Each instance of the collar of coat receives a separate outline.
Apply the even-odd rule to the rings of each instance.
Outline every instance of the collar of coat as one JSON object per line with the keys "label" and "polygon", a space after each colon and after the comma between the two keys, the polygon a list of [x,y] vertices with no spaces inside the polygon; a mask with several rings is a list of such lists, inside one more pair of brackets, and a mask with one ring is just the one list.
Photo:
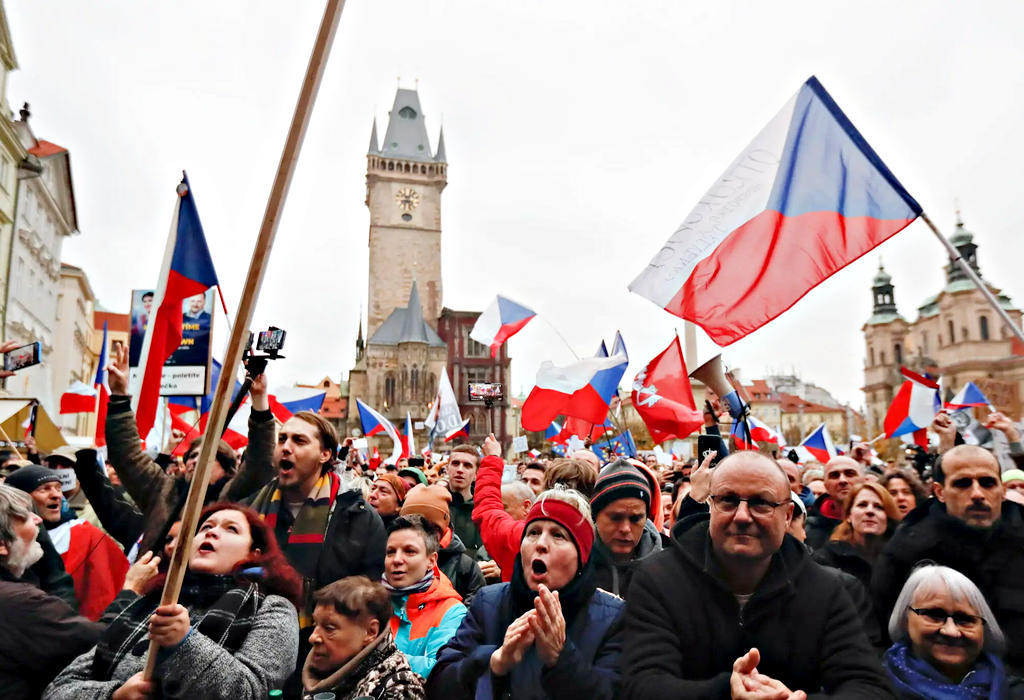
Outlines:
{"label": "collar of coat", "polygon": [[353,688],[375,667],[397,650],[392,640],[389,628],[385,627],[373,642],[361,650],[351,659],[329,675],[319,680],[311,670],[312,649],[308,655],[302,669],[302,682],[306,693],[316,693],[338,689],[343,684],[349,688]]}

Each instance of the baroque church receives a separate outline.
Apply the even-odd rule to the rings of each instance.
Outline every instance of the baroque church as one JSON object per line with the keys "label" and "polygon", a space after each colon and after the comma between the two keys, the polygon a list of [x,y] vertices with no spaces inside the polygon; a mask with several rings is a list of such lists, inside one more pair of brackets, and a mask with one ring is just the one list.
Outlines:
{"label": "baroque church", "polygon": [[[407,414],[416,426],[414,439],[418,448],[426,446],[427,430],[421,426],[436,397],[440,373],[447,371],[464,419],[468,417],[471,440],[479,443],[490,431],[505,442],[509,439],[509,405],[507,397],[489,407],[468,401],[469,382],[494,382],[503,384],[507,395],[511,365],[505,346],[493,361],[487,348],[468,337],[480,311],[455,311],[443,306],[441,200],[447,182],[448,168],[443,129],[439,133],[436,150],[432,150],[417,90],[398,88],[382,143],[378,141],[377,123],[374,118],[367,157],[365,204],[369,210],[369,273],[366,336],[360,323],[356,344],[356,361],[348,380],[349,431],[360,428],[355,402],[357,397],[386,416],[402,431]],[[391,446],[386,438],[376,443],[383,457],[390,453]],[[486,289],[487,297],[499,290]]]}
{"label": "baroque church", "polygon": [[[946,283],[939,293],[926,299],[917,309],[917,318],[910,323],[898,312],[892,279],[881,264],[872,284],[873,314],[862,327],[865,343],[864,391],[867,403],[869,435],[879,434],[890,403],[902,382],[900,366],[941,377],[946,401],[968,381],[974,382],[998,410],[1004,411],[1015,420],[1021,418],[1021,397],[1024,386],[1024,345],[1012,335],[969,277],[951,258],[945,267]],[[962,258],[981,276],[974,236],[966,229],[958,211],[955,231],[950,241]],[[1022,313],[1007,296],[982,276],[984,281],[1016,324],[1020,326]]]}

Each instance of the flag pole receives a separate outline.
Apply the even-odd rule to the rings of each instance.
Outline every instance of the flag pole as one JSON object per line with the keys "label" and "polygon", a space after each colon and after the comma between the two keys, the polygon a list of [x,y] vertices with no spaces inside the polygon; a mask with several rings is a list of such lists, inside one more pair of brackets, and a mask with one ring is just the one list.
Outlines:
{"label": "flag pole", "polygon": [[960,253],[938,229],[926,214],[922,212],[919,217],[927,225],[947,251],[953,263],[958,265],[961,269],[972,281],[1012,333],[1024,343],[1024,332],[1013,321],[1007,312],[1002,307],[995,296],[975,271],[962,257]]}
{"label": "flag pole", "polygon": [[[281,215],[330,51],[344,5],[344,0],[328,0],[307,67],[272,188],[270,193],[231,332],[224,363],[214,395],[199,459],[195,469],[182,515],[179,543],[170,562],[161,598],[161,605],[174,604],[177,600],[186,570],[192,542],[204,500],[215,455],[223,427],[237,368],[241,362],[254,310]],[[157,645],[151,640],[143,675],[146,680],[151,680],[156,663]]]}

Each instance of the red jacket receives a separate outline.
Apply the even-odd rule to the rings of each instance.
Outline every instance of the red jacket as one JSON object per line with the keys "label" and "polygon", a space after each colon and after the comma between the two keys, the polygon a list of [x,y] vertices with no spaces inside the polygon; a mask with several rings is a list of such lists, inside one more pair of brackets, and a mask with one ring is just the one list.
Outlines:
{"label": "red jacket", "polygon": [[102,531],[84,520],[77,519],[64,523],[48,532],[62,558],[66,570],[72,577],[81,615],[95,622],[121,589],[130,564],[116,542]]}
{"label": "red jacket", "polygon": [[485,548],[501,570],[501,580],[506,583],[511,580],[514,562],[520,550],[525,521],[517,521],[504,510],[501,494],[501,482],[504,466],[503,460],[497,456],[485,456],[478,471],[474,495],[475,505],[472,514],[472,520],[477,525]]}

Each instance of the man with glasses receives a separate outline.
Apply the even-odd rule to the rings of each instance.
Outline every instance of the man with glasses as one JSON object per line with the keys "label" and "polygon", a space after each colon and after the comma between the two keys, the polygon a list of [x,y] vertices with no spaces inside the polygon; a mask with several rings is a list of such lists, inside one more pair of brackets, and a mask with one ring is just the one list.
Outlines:
{"label": "man with glasses", "polygon": [[623,695],[628,698],[706,697],[797,698],[820,692],[848,697],[888,698],[892,695],[856,611],[839,578],[814,563],[803,545],[787,534],[794,507],[786,474],[769,456],[744,451],[729,456],[711,473],[709,514],[692,516],[674,528],[672,546],[647,560],[633,578],[625,612],[626,634]]}
{"label": "man with glasses", "polygon": [[909,513],[878,559],[872,578],[872,592],[878,613],[887,620],[904,583],[917,563],[926,560],[955,569],[970,578],[984,594],[1006,636],[1008,670],[1017,675],[1024,671],[1024,509],[1016,503],[1004,500],[1005,492],[997,459],[988,451],[977,446],[959,445],[942,455],[934,470],[936,500]]}

